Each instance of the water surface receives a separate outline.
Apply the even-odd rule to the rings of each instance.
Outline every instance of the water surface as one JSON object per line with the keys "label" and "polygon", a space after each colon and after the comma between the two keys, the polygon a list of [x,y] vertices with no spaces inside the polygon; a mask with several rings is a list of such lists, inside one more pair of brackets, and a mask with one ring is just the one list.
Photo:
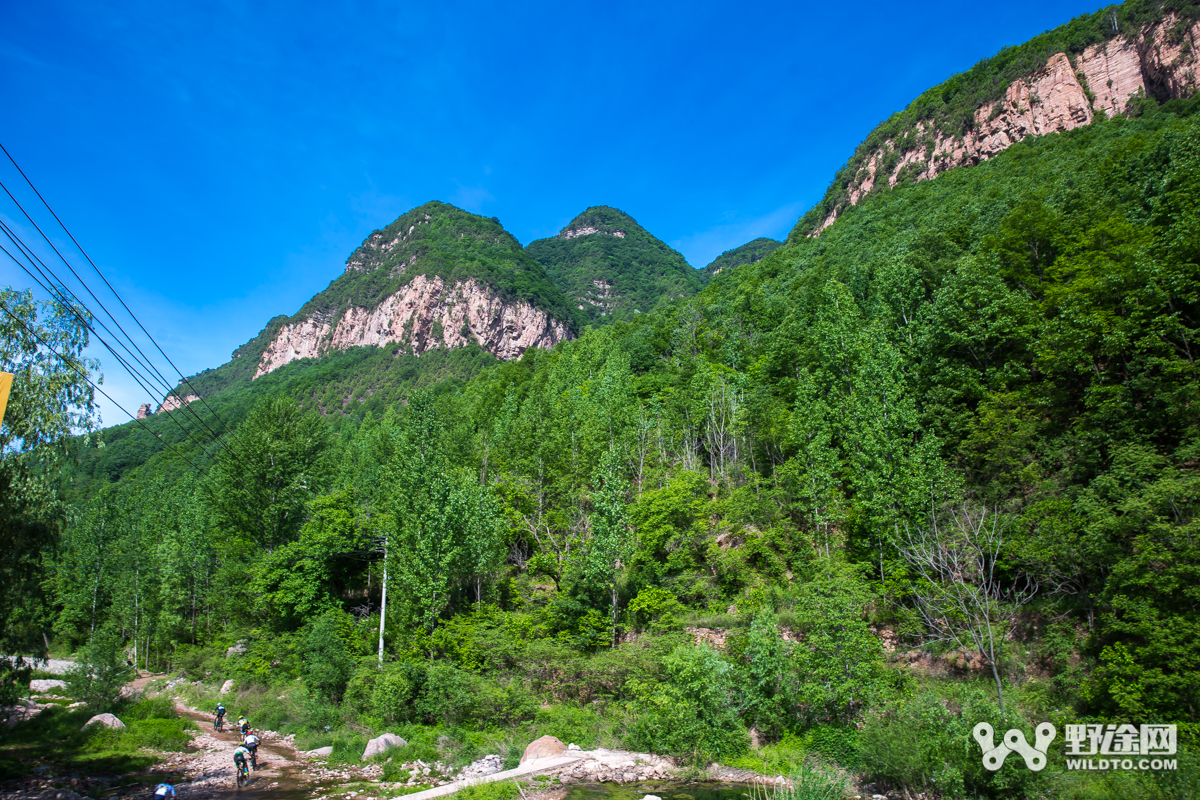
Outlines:
{"label": "water surface", "polygon": [[632,784],[584,784],[572,786],[564,800],[639,800],[647,794],[659,797],[663,800],[748,800],[755,788],[761,793],[763,787],[755,787],[749,784],[693,783],[643,782]]}

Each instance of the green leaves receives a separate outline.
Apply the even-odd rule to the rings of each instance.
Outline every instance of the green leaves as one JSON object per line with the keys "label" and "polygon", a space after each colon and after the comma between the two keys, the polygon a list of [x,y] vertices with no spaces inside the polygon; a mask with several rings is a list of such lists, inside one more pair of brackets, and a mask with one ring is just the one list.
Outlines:
{"label": "green leaves", "polygon": [[262,613],[284,623],[285,627],[294,627],[302,621],[341,607],[342,597],[351,583],[350,576],[357,571],[372,545],[362,508],[348,489],[314,499],[309,506],[310,517],[300,530],[299,539],[266,554],[252,567],[253,595],[259,599],[258,605]]}
{"label": "green leaves", "polygon": [[331,439],[328,427],[318,416],[302,412],[298,406],[283,396],[276,396],[258,404],[230,438],[229,446],[221,450],[213,476],[213,496],[217,521],[232,537],[231,548],[272,551],[296,539],[305,515],[306,504],[327,486],[331,471],[327,452]]}
{"label": "green leaves", "polygon": [[335,610],[327,610],[312,620],[305,633],[301,647],[303,670],[306,686],[320,698],[329,702],[339,702],[354,671],[354,654],[350,642],[353,637],[353,620],[346,613]]}
{"label": "green leaves", "polygon": [[[389,567],[399,585],[399,603],[410,625],[432,632],[443,610],[450,604],[452,589],[465,579],[482,580],[495,566],[500,556],[500,510],[490,490],[479,485],[472,472],[452,466],[447,457],[444,429],[431,395],[419,392],[410,398],[409,405],[392,434],[396,442],[395,455],[386,472],[387,488],[382,500],[395,526],[389,540]],[[476,599],[482,593],[476,584]]]}
{"label": "green leaves", "polygon": [[135,671],[125,663],[120,633],[115,626],[106,625],[97,629],[88,644],[78,652],[75,665],[65,676],[72,697],[80,698],[98,713],[111,707],[126,682]]}
{"label": "green leaves", "polygon": [[866,608],[874,598],[856,568],[843,562],[821,559],[813,581],[803,584],[793,599],[794,629],[784,634],[773,611],[759,611],[743,641],[738,644],[738,668],[743,683],[746,718],[763,732],[775,737],[791,730],[827,723],[850,725],[880,697],[884,681],[882,647],[866,622]]}
{"label": "green leaves", "polygon": [[794,668],[799,676],[796,690],[802,718],[810,722],[829,720],[848,723],[879,698],[883,682],[883,657],[882,646],[867,624],[866,609],[873,598],[855,569],[844,563],[826,561],[812,581],[802,586],[795,609],[804,638],[793,650]]}
{"label": "green leaves", "polygon": [[[74,434],[89,435],[98,421],[89,376],[98,379],[96,361],[82,357],[88,340],[86,328],[73,312],[55,304],[35,301],[30,292],[17,292],[0,287],[0,370],[15,375],[0,431],[0,556],[0,650],[7,653],[41,653],[45,646],[41,634],[43,607],[39,584],[43,581],[43,553],[53,547],[54,535],[65,514],[53,478],[60,466],[66,438]],[[7,667],[0,671],[0,700],[17,691]]]}
{"label": "green leaves", "polygon": [[652,752],[678,754],[694,765],[706,765],[713,761],[723,762],[746,751],[747,745],[746,733],[738,719],[734,675],[731,665],[707,646],[680,645],[663,660],[663,680],[659,683],[640,681],[631,682],[637,698],[633,704],[629,740],[632,746]]}

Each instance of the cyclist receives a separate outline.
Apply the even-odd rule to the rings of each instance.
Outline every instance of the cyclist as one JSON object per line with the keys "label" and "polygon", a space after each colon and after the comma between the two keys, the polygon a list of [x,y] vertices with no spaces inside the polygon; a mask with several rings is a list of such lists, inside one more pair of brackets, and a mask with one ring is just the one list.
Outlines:
{"label": "cyclist", "polygon": [[239,773],[248,774],[247,759],[251,752],[244,746],[239,746],[234,752],[235,767]]}
{"label": "cyclist", "polygon": [[247,719],[243,716],[239,717],[238,725],[240,734],[244,736],[249,730],[249,723]]}
{"label": "cyclist", "polygon": [[215,712],[216,718],[214,722],[214,728],[220,728],[223,722],[224,717],[226,713],[226,709],[221,702],[218,702]]}
{"label": "cyclist", "polygon": [[168,797],[172,798],[176,797],[176,792],[171,779],[167,779],[166,781],[157,785],[153,796],[154,800],[164,800]]}
{"label": "cyclist", "polygon": [[260,743],[260,738],[249,729],[243,740],[243,745],[249,750],[251,758],[251,764],[254,769],[257,769],[257,750]]}

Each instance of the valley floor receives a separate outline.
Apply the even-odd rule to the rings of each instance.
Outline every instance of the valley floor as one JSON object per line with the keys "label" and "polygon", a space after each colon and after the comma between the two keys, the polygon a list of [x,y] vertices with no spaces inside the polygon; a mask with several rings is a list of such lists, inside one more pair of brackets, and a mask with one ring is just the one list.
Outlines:
{"label": "valley floor", "polygon": [[[3,746],[4,756],[35,764],[30,775],[0,784],[0,800],[135,800],[149,797],[158,781],[172,780],[180,800],[261,800],[380,800],[407,795],[415,800],[451,795],[462,790],[475,798],[483,785],[504,782],[513,783],[522,800],[563,800],[574,786],[623,785],[640,795],[677,788],[684,775],[671,759],[642,753],[600,749],[589,751],[570,749],[561,756],[532,760],[514,769],[502,770],[500,756],[489,756],[458,771],[418,761],[400,765],[407,780],[386,780],[384,766],[377,761],[358,764],[326,761],[322,756],[297,749],[294,736],[256,728],[261,740],[258,764],[246,788],[236,788],[233,752],[241,741],[232,722],[219,731],[213,728],[212,715],[189,704],[172,691],[180,681],[145,673],[125,687],[125,698],[168,696],[180,717],[191,722],[186,750],[173,752],[142,748],[128,772],[92,765],[65,757],[53,740],[44,739]],[[690,775],[713,785],[775,785],[786,780],[713,764],[706,775]],[[53,702],[43,702],[16,725],[29,726],[43,713],[64,714]]]}

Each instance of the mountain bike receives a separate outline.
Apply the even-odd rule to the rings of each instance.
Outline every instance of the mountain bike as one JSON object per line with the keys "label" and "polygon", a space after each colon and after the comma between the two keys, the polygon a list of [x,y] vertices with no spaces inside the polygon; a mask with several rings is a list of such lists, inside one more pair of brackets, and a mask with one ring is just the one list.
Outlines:
{"label": "mountain bike", "polygon": [[218,717],[214,722],[214,729],[218,731],[223,730],[224,721],[224,717]]}
{"label": "mountain bike", "polygon": [[258,768],[257,763],[257,753],[255,747],[251,752],[250,766],[253,771],[257,771]]}
{"label": "mountain bike", "polygon": [[249,770],[245,767],[237,767],[237,788],[240,790],[249,780]]}

